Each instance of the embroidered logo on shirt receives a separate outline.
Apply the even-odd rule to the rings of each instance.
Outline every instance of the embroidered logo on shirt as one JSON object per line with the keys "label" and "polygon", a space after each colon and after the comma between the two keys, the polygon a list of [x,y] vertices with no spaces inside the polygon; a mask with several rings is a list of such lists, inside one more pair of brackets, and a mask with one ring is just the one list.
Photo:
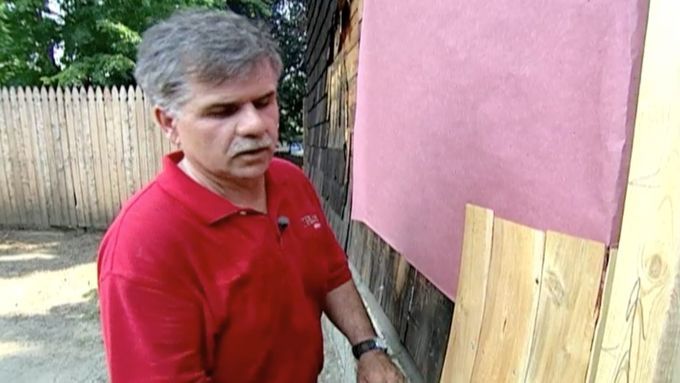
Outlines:
{"label": "embroidered logo on shirt", "polygon": [[320,229],[321,227],[321,223],[317,215],[315,214],[310,214],[302,217],[301,220],[305,228],[312,226],[315,229]]}

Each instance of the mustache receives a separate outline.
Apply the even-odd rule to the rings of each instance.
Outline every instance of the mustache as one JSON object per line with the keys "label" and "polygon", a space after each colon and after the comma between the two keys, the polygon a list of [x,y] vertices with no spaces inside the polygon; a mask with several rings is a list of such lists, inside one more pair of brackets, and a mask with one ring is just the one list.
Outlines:
{"label": "mustache", "polygon": [[270,137],[257,140],[241,140],[237,141],[232,144],[230,152],[234,155],[238,155],[243,153],[248,152],[264,149],[269,149],[273,147],[273,141]]}

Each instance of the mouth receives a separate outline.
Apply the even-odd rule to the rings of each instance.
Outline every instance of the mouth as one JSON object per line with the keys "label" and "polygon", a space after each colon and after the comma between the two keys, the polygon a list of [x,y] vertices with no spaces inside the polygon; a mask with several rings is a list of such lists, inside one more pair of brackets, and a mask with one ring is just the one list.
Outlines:
{"label": "mouth", "polygon": [[237,154],[237,156],[250,156],[259,155],[267,152],[269,148],[267,147],[260,147],[262,148],[258,148],[247,150],[242,151]]}

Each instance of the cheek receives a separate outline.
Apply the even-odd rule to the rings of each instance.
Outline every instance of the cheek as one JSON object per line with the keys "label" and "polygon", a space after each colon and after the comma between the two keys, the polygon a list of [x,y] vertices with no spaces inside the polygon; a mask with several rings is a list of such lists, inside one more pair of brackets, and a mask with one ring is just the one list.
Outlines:
{"label": "cheek", "polygon": [[273,135],[278,135],[279,123],[279,113],[278,106],[275,106],[267,115],[268,127],[268,131]]}
{"label": "cheek", "polygon": [[190,146],[205,152],[211,152],[215,150],[223,151],[230,146],[233,140],[233,129],[229,129],[229,123],[224,121],[216,120],[196,120],[190,125],[179,131],[180,135],[180,139],[184,147]]}

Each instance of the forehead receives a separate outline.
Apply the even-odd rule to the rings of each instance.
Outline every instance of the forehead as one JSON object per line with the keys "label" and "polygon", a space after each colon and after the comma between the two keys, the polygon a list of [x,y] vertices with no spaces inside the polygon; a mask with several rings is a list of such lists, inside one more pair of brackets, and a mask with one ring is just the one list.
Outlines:
{"label": "forehead", "polygon": [[211,83],[203,81],[190,80],[188,84],[189,85],[190,97],[187,107],[198,108],[208,106],[214,103],[238,103],[250,101],[259,98],[276,91],[278,79],[276,73],[268,63],[259,63],[244,75],[228,80]]}

